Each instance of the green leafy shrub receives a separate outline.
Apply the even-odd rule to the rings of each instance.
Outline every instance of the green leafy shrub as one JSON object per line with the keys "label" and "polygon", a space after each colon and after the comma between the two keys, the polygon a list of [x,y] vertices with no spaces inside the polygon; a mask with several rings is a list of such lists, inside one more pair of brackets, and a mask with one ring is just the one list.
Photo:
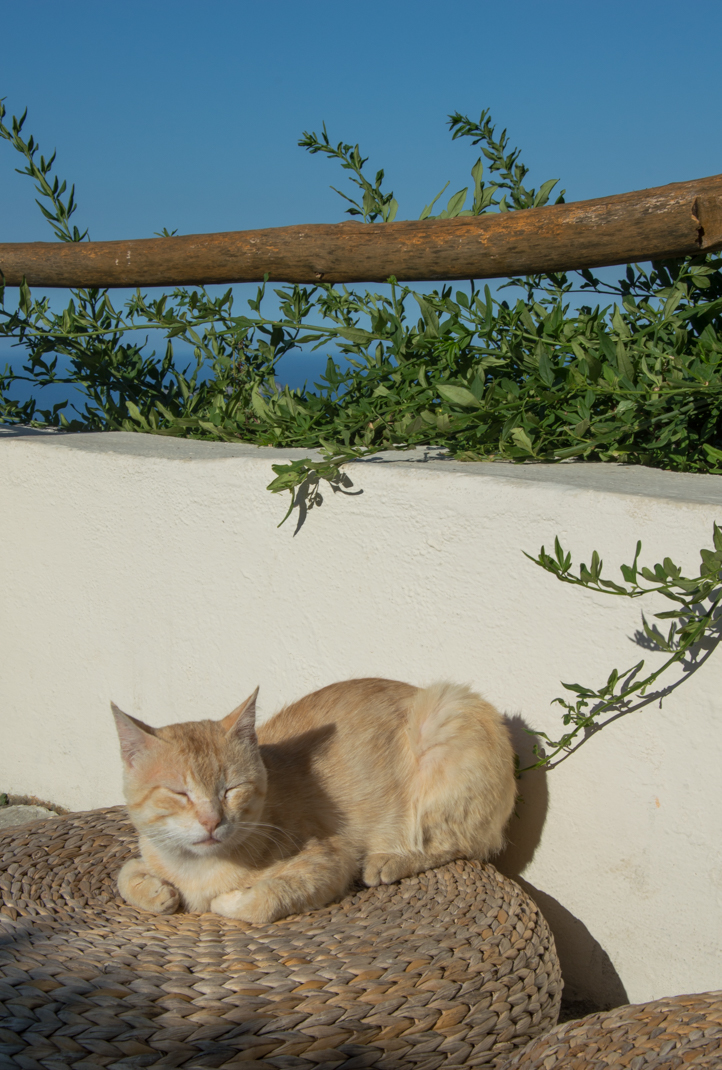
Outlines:
{"label": "green leafy shrub", "polygon": [[[330,285],[277,287],[278,314],[264,316],[265,284],[238,315],[232,291],[213,297],[204,288],[179,288],[152,300],[139,291],[119,309],[107,290],[73,289],[67,308],[57,313],[22,284],[16,307],[0,309],[0,335],[25,349],[23,370],[6,369],[0,380],[0,420],[75,430],[123,430],[321,450],[325,461],[278,466],[270,489],[292,491],[309,478],[337,478],[340,462],[371,451],[425,444],[445,447],[456,457],[469,460],[552,461],[575,457],[596,461],[620,460],[691,472],[722,471],[721,358],[722,277],[719,258],[706,256],[629,268],[616,285],[605,285],[587,271],[508,280],[524,296],[502,300],[487,288],[444,286],[424,295],[391,279],[389,293]],[[466,138],[482,152],[471,169],[472,185],[455,193],[436,217],[432,213],[444,190],[423,210],[420,218],[447,218],[544,206],[556,182],[546,181],[538,191],[524,186],[527,170],[504,132],[499,138],[486,111],[476,123],[457,113],[449,118],[453,138]],[[0,111],[0,134],[25,160],[21,171],[34,181],[42,211],[59,241],[87,239],[70,221],[76,210],[74,191],[52,176],[55,155],[45,160],[33,138],[22,139],[24,116],[6,126]],[[399,204],[383,187],[383,170],[369,181],[358,145],[332,144],[324,127],[322,135],[304,133],[299,145],[338,161],[359,191],[346,211],[375,226],[395,219]],[[300,347],[334,350],[318,383],[300,390],[279,386],[274,373],[281,356]],[[74,411],[64,402],[42,411],[35,397],[21,404],[9,396],[18,379],[38,387],[61,382],[81,389],[87,401]],[[194,348],[195,366],[183,368],[173,350],[179,340]],[[166,349],[158,356],[143,339],[149,328],[163,333]],[[67,373],[58,372],[58,357],[64,358]]]}

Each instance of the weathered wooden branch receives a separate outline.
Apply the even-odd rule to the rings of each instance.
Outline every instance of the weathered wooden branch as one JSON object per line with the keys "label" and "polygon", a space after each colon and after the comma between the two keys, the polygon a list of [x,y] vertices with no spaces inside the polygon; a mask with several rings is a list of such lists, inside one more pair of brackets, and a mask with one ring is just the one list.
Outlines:
{"label": "weathered wooden branch", "polygon": [[365,225],[351,222],[124,241],[68,243],[0,243],[0,269],[7,285],[18,286],[24,276],[32,287],[142,287],[262,281],[266,273],[272,282],[382,282],[392,275],[402,281],[486,278],[638,262],[711,251],[722,247],[722,175],[599,199],[475,217]]}

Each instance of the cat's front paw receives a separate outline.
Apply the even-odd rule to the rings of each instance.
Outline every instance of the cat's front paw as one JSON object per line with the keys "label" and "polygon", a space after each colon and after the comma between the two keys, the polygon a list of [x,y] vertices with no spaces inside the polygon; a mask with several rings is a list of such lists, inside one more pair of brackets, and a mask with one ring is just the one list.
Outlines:
{"label": "cat's front paw", "polygon": [[262,881],[252,887],[233,891],[222,894],[213,899],[210,905],[211,912],[233,919],[245,921],[255,924],[266,924],[277,920],[289,911],[281,909],[275,896],[269,895],[268,882]]}
{"label": "cat's front paw", "polygon": [[118,889],[123,899],[136,908],[157,914],[173,914],[180,904],[180,893],[173,885],[152,873],[145,867],[141,859],[132,859],[122,867],[118,877]]}
{"label": "cat's front paw", "polygon": [[392,884],[419,871],[414,864],[414,860],[407,855],[397,854],[371,854],[366,859],[363,871],[363,882],[369,887],[376,887],[382,884]]}

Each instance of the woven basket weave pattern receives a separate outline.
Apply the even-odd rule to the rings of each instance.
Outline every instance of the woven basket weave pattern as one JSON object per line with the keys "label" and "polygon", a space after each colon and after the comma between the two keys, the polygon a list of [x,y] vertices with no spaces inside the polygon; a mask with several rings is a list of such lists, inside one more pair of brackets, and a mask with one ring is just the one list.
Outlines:
{"label": "woven basket weave pattern", "polygon": [[610,1012],[599,1013],[559,1026],[530,1044],[510,1061],[508,1070],[641,1070],[720,1070],[722,1066],[722,991],[666,998],[640,1005],[623,1006]]}
{"label": "woven basket weave pattern", "polygon": [[137,851],[135,834],[120,807],[40,823],[0,835],[4,871],[0,877],[0,1051],[20,1070],[61,1070],[66,1067],[247,1067],[248,1062],[278,1070],[310,1070],[322,1062],[325,1067],[435,1070],[443,1064],[501,1066],[515,1050],[556,1023],[562,985],[553,941],[538,908],[517,885],[484,863],[457,862],[390,886],[358,890],[336,905],[264,926],[252,926],[211,914],[154,916],[134,910],[117,897],[114,878],[123,862]]}

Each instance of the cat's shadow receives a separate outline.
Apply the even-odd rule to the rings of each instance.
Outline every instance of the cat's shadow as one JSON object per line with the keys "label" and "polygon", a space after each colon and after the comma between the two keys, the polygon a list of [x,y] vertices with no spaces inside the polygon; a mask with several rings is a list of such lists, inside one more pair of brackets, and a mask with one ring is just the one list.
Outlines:
{"label": "cat's shadow", "polygon": [[[518,793],[514,813],[506,830],[506,847],[494,861],[497,868],[509,876],[516,877],[531,863],[541,839],[548,809],[548,797],[547,772],[544,768],[523,773],[518,784]],[[504,717],[521,770],[533,765],[536,760],[533,747],[540,742],[520,715]]]}
{"label": "cat's shadow", "polygon": [[[501,872],[517,881],[536,902],[553,933],[565,985],[563,1007],[567,1017],[608,1009],[628,1003],[626,990],[608,954],[584,923],[555,898],[526,881],[522,875],[532,861],[541,841],[549,804],[548,773],[544,768],[521,774],[515,811],[507,829],[507,846],[493,861]],[[520,715],[505,718],[522,770],[535,762],[534,745],[539,742]]]}

